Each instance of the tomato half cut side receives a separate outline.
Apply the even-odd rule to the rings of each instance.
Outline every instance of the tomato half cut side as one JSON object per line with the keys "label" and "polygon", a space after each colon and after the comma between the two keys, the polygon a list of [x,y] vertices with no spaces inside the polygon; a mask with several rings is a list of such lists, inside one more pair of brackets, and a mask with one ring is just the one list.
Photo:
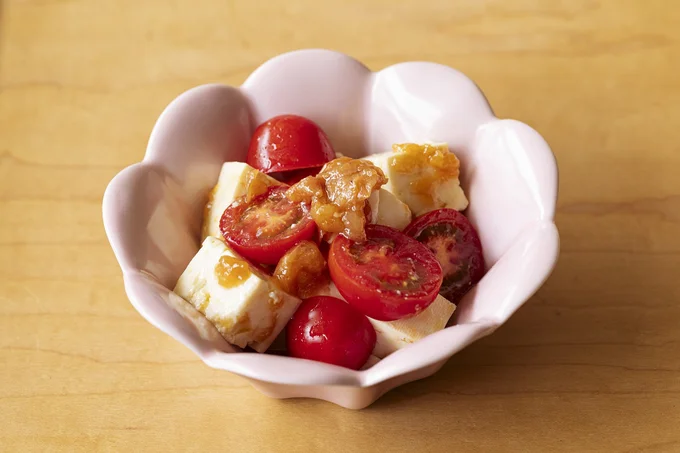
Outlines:
{"label": "tomato half cut side", "polygon": [[429,249],[422,244],[391,227],[376,225],[367,225],[366,230],[367,241],[353,242],[340,234],[331,244],[328,262],[331,278],[341,295],[352,305],[367,316],[381,321],[391,321],[415,315],[429,306],[436,298],[442,283],[443,276],[441,268],[436,258]]}
{"label": "tomato half cut side", "polygon": [[316,225],[311,217],[308,205],[290,201],[285,195],[287,186],[272,186],[263,194],[256,197],[248,203],[238,200],[231,204],[223,213],[220,223],[220,228],[225,241],[238,253],[244,257],[257,263],[275,265],[286,252],[301,241],[315,238],[316,232]]}
{"label": "tomato half cut side", "polygon": [[405,229],[405,233],[427,246],[437,258],[445,276],[439,293],[453,303],[458,303],[463,296],[483,277],[485,268],[482,247],[478,234],[466,216],[454,209],[439,209],[427,213],[418,217]]}
{"label": "tomato half cut side", "polygon": [[293,115],[282,115],[270,119],[257,127],[250,141],[246,163],[265,173],[283,172],[302,169],[320,167],[337,157],[325,132],[314,122],[301,116]]}

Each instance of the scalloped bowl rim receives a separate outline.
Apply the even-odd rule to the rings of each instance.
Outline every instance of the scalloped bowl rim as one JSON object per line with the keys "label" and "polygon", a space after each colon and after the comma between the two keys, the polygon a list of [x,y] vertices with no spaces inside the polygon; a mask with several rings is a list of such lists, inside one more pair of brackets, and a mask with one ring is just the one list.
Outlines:
{"label": "scalloped bowl rim", "polygon": [[[134,280],[149,278],[145,273],[124,263],[123,254],[111,225],[111,218],[114,214],[117,192],[121,190],[122,181],[128,173],[141,166],[153,166],[158,164],[154,159],[153,144],[158,133],[158,127],[177,106],[200,91],[230,86],[219,84],[208,84],[192,88],[179,95],[165,108],[154,125],[143,161],[124,169],[114,177],[105,192],[103,206],[105,228],[115,254],[123,271],[125,286],[129,299],[138,311],[152,324],[181,342],[195,353],[208,365],[214,368],[223,369],[260,382],[288,385],[369,387],[418,370],[445,360],[472,342],[491,333],[507,319],[482,319],[477,322],[453,326],[429,336],[408,347],[393,353],[369,369],[360,372],[328,364],[281,356],[252,353],[229,353],[188,342],[182,334],[159,321],[144,308],[144,302],[139,294],[130,288]],[[362,67],[372,77],[384,72],[408,65],[437,66],[467,80],[483,96],[482,91],[464,74],[447,66],[426,62],[404,62],[395,64],[373,73],[360,62],[343,54],[319,49],[310,49],[291,52],[274,57],[261,65],[236,89],[247,93],[266,72],[267,68],[291,57],[302,54],[312,58],[314,53],[333,53]],[[544,221],[535,227],[548,229],[555,246],[547,255],[540,276],[522,304],[540,287],[550,274],[556,263],[559,250],[559,238],[553,221],[555,204],[557,196],[557,164],[549,147],[546,143],[542,151],[548,161],[552,158],[552,168],[547,168],[554,173],[555,191],[552,195],[552,209],[547,212]],[[431,352],[419,363],[399,364],[400,358],[407,349],[429,347],[438,352]],[[463,339],[454,350],[432,347],[446,341],[444,339],[455,328]],[[495,117],[487,101],[488,120],[477,128],[496,121],[510,121],[524,125],[513,120],[501,120]],[[296,368],[297,372],[269,373],[263,371],[263,367],[275,370],[281,368]]]}

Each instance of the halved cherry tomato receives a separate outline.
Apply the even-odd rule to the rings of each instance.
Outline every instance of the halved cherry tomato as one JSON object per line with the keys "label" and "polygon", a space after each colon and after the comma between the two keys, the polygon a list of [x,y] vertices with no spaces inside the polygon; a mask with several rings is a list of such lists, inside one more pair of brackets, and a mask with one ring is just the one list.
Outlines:
{"label": "halved cherry tomato", "polygon": [[377,320],[390,321],[414,315],[428,307],[435,299],[442,282],[442,270],[435,256],[423,245],[390,226],[368,225],[366,229],[367,240],[363,242],[353,242],[340,234],[331,245],[328,261],[331,278],[344,298],[357,309],[366,315]]}
{"label": "halved cherry tomato", "polygon": [[336,158],[335,153],[325,133],[317,124],[306,118],[295,115],[282,115],[270,119],[256,128],[250,143],[246,162],[253,167],[265,173],[281,172],[322,166],[327,162]]}
{"label": "halved cherry tomato", "polygon": [[316,296],[303,301],[287,325],[286,337],[289,354],[294,357],[314,360],[337,365],[353,369],[359,369],[366,363],[376,343],[376,332],[367,318],[351,306],[338,298],[326,296]]}
{"label": "halved cherry tomato", "polygon": [[427,246],[437,258],[443,270],[444,276],[440,294],[452,302],[457,303],[483,276],[485,267],[481,244],[478,234],[467,218],[461,213],[452,209],[439,209],[427,213],[418,217],[405,229],[405,233]]}
{"label": "halved cherry tomato", "polygon": [[308,205],[291,201],[285,196],[286,186],[272,186],[263,194],[256,197],[248,203],[238,200],[231,204],[223,213],[220,223],[220,229],[225,240],[233,249],[244,257],[258,263],[269,264],[277,264],[278,260],[291,248],[301,241],[314,238],[316,234],[316,226],[311,217]]}

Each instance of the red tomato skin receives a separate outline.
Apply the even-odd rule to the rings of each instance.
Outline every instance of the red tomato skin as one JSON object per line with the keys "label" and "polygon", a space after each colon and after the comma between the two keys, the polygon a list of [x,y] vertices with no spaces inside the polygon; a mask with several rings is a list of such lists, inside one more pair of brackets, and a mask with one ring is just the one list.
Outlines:
{"label": "red tomato skin", "polygon": [[281,115],[270,119],[258,126],[253,135],[249,147],[246,163],[255,168],[265,173],[282,172],[322,166],[336,157],[335,153],[325,132],[314,122],[306,118],[295,115]]}
{"label": "red tomato skin", "polygon": [[426,245],[437,257],[445,273],[440,293],[444,297],[453,303],[458,303],[463,296],[484,276],[485,268],[482,245],[477,232],[464,214],[452,209],[438,209],[417,217],[403,232]]}
{"label": "red tomato skin", "polygon": [[224,212],[220,221],[220,229],[225,240],[233,250],[247,259],[259,264],[270,265],[276,265],[282,256],[291,248],[304,240],[315,240],[317,236],[317,228],[309,213],[309,208],[305,205],[299,205],[303,213],[303,220],[299,221],[300,225],[293,234],[280,238],[260,240],[246,234],[247,225],[240,225],[238,221],[248,208],[262,203],[274,194],[280,194],[288,188],[284,186],[272,186],[263,194],[256,197],[249,203],[233,202]]}
{"label": "red tomato skin", "polygon": [[[443,277],[441,267],[432,253],[423,245],[393,228],[379,225],[368,225],[366,229],[367,243],[386,238],[394,241],[393,255],[406,259],[411,263],[417,263],[421,273],[419,286],[414,289],[381,288],[378,284],[388,284],[387,276],[368,275],[374,265],[379,271],[380,263],[372,262],[360,270],[355,267],[356,260],[348,253],[354,243],[340,234],[331,245],[328,260],[329,271],[332,279],[340,293],[347,302],[365,315],[377,320],[392,321],[413,316],[423,311],[436,299]],[[400,276],[395,276],[389,281],[401,282]]]}
{"label": "red tomato skin", "polygon": [[318,361],[358,370],[365,364],[372,352],[376,342],[376,333],[368,318],[340,299],[328,296],[317,296],[304,300],[287,325],[286,335],[287,347],[289,354],[294,357]]}

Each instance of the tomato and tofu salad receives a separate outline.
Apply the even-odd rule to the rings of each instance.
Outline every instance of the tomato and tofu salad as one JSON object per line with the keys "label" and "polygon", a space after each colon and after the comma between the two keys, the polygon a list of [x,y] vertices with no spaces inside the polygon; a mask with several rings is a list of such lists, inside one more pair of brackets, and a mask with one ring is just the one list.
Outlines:
{"label": "tomato and tofu salad", "polygon": [[479,236],[463,212],[469,204],[459,182],[460,162],[446,144],[395,143],[390,151],[354,160],[336,153],[326,133],[314,121],[295,115],[283,115],[271,118],[256,129],[249,147],[246,162],[224,162],[217,183],[209,193],[204,210],[201,247],[177,281],[174,291],[205,316],[231,345],[264,353],[279,336],[289,356],[360,369],[420,339],[446,327],[460,299],[484,276],[485,266]]}

